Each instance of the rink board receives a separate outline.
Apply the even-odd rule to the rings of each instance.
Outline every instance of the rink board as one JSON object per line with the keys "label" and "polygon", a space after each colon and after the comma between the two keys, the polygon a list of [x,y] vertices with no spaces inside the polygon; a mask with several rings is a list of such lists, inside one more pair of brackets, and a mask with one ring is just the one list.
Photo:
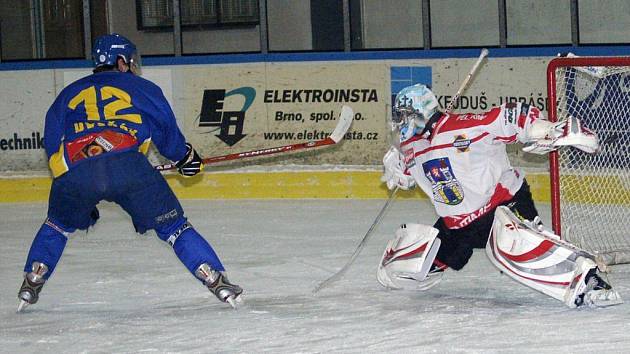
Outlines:
{"label": "rink board", "polygon": [[[391,142],[389,121],[392,101],[398,91],[404,87],[419,83],[432,87],[442,108],[448,107],[458,86],[467,75],[478,54],[475,49],[474,56],[455,57],[367,60],[274,61],[260,62],[153,65],[143,67],[143,77],[158,85],[174,111],[180,130],[201,156],[217,156],[319,140],[335,129],[342,105],[349,105],[354,111],[353,121],[341,145],[311,153],[286,154],[273,160],[265,159],[265,163],[287,165],[325,165],[368,166],[379,165]],[[57,95],[70,83],[91,73],[91,67],[53,67],[25,70],[0,70],[0,172],[46,175],[48,166],[43,144],[45,114]],[[457,112],[482,112],[507,102],[523,102],[546,110],[545,71],[549,57],[503,58],[490,56],[453,109]],[[529,161],[527,166],[543,168],[545,161]]]}
{"label": "rink board", "polygon": [[[168,182],[179,198],[186,199],[349,199],[384,199],[389,196],[385,185],[380,181],[381,171],[320,171],[274,172],[205,173],[191,178],[184,178],[176,174],[165,175]],[[22,178],[0,178],[0,203],[20,202],[32,202],[47,201],[51,182],[49,177],[24,177]],[[544,173],[528,173],[527,178],[536,201],[549,202],[549,176]],[[418,189],[411,191],[400,191],[397,198],[417,198],[422,199],[427,197]]]}

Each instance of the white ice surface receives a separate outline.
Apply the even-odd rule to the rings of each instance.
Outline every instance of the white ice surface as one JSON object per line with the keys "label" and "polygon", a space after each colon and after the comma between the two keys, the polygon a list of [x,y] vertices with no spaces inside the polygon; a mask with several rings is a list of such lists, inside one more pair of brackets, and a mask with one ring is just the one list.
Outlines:
{"label": "white ice surface", "polygon": [[[386,291],[375,281],[375,267],[387,240],[400,222],[433,223],[435,216],[430,205],[422,201],[396,201],[355,264],[341,281],[313,296],[311,289],[345,264],[385,201],[322,200],[274,201],[187,201],[183,203],[191,222],[211,242],[227,268],[231,280],[245,287],[244,304],[236,311],[217,300],[187,272],[168,246],[151,234],[142,236],[134,233],[129,219],[115,204],[100,204],[102,218],[90,233],[74,233],[52,279],[45,285],[39,302],[17,315],[17,291],[21,282],[23,264],[31,241],[45,214],[46,204],[0,204],[1,227],[0,282],[0,353],[139,353],[143,352],[228,353],[554,353],[630,353],[630,303],[608,308],[571,310],[559,302],[520,285],[495,270],[480,249],[461,272],[448,271],[439,287],[417,293]],[[616,266],[608,279],[628,302],[630,302],[630,266]],[[549,206],[538,205],[542,215],[548,215]]]}

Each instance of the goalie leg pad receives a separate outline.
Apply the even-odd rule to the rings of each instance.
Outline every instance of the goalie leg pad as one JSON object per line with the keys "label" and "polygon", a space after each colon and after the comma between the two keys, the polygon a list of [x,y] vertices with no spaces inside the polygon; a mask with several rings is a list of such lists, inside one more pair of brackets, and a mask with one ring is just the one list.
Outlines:
{"label": "goalie leg pad", "polygon": [[506,207],[501,206],[496,209],[492,230],[486,248],[486,254],[493,264],[503,272],[518,282],[563,302],[569,307],[574,308],[583,304],[594,304],[605,307],[605,300],[598,304],[592,298],[607,298],[613,301],[621,300],[618,294],[597,276],[597,267],[593,255],[570,244],[535,228],[530,223],[524,222],[517,217]]}
{"label": "goalie leg pad", "polygon": [[377,281],[386,288],[395,289],[426,290],[434,286],[440,281],[443,274],[443,268],[436,269],[433,265],[441,241],[436,237],[439,231],[431,226],[419,224],[404,224],[395,232],[395,237],[388,242],[377,270]]}

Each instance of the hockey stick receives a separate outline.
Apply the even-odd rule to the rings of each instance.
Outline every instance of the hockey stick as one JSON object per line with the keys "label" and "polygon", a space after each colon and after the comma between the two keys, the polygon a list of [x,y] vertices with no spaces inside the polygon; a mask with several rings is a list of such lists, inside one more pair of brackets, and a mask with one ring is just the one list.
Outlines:
{"label": "hockey stick", "polygon": [[[399,188],[397,186],[391,193],[388,199],[380,211],[376,218],[348,261],[340,270],[319,284],[313,291],[314,294],[342,278],[342,277],[354,262],[367,243],[367,241],[376,227],[381,221],[386,211],[389,207],[394,199]],[[467,87],[470,81],[480,66],[483,60],[488,54],[488,49],[483,48],[477,60],[464,80],[452,100],[447,107],[446,112],[448,113],[452,110],[454,102],[456,102]]]}
{"label": "hockey stick", "polygon": [[[212,164],[245,158],[255,157],[314,148],[324,146],[337,144],[344,136],[348,130],[353,120],[354,116],[353,110],[348,106],[344,105],[339,116],[339,121],[333,132],[325,138],[318,140],[286,145],[272,148],[267,148],[243,152],[205,158],[202,160],[204,164]],[[176,168],[176,163],[170,163],[155,166],[154,168],[160,171],[168,170]]]}
{"label": "hockey stick", "polygon": [[464,80],[460,86],[457,92],[451,101],[446,108],[446,113],[450,113],[453,108],[454,103],[457,101],[470,82],[470,81],[480,66],[484,58],[489,54],[488,49],[483,48],[477,60]]}
{"label": "hockey stick", "polygon": [[376,218],[360,242],[352,255],[345,265],[338,271],[328,278],[322,282],[315,288],[313,289],[313,293],[316,293],[320,290],[327,287],[331,284],[337,281],[342,278],[347,271],[357,258],[367,243],[368,240],[372,233],[380,223],[386,211],[389,207],[392,202],[395,198],[396,193],[399,189],[397,186],[391,193],[388,199],[381,209]]}

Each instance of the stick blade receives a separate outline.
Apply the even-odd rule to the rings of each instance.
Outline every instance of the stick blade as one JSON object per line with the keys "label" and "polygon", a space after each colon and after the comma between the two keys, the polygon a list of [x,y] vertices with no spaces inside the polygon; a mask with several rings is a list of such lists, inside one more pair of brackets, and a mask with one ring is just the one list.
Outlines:
{"label": "stick blade", "polygon": [[333,132],[331,133],[330,138],[337,144],[344,136],[352,123],[354,115],[353,109],[346,105],[343,105],[339,118],[339,121]]}
{"label": "stick blade", "polygon": [[321,290],[329,286],[343,277],[348,270],[358,257],[376,228],[380,223],[390,205],[393,201],[399,189],[397,186],[391,193],[387,201],[383,206],[372,224],[358,245],[350,258],[342,268],[337,272],[322,282],[311,291],[315,294]]}
{"label": "stick blade", "polygon": [[337,273],[334,274],[316,286],[312,291],[313,294],[316,294],[321,290],[330,286],[330,284],[334,283],[341,278],[342,274],[343,276],[345,272],[343,269]]}

